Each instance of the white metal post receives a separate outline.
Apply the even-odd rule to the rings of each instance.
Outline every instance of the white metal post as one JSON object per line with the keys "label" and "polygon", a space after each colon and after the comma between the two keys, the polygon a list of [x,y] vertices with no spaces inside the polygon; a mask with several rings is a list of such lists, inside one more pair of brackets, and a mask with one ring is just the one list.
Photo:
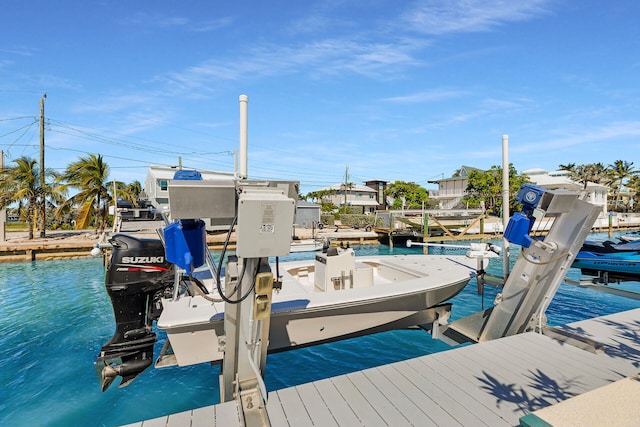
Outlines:
{"label": "white metal post", "polygon": [[[0,211],[0,242],[5,242],[6,240],[6,207],[2,207]],[[2,150],[0,150],[0,170],[4,169],[4,155]]]}
{"label": "white metal post", "polygon": [[[503,233],[505,232],[508,224],[510,215],[509,206],[509,172],[508,149],[508,135],[502,135],[502,162],[503,166],[502,183],[503,187],[502,191],[503,225]],[[503,238],[503,267],[504,279],[506,280],[509,274],[510,265],[509,264],[509,244],[508,240]]]}
{"label": "white metal post", "polygon": [[248,176],[248,162],[247,158],[248,146],[248,95],[240,95],[239,99],[240,105],[240,125],[239,129],[240,137],[239,145],[240,163],[240,168],[239,179],[246,179]]}

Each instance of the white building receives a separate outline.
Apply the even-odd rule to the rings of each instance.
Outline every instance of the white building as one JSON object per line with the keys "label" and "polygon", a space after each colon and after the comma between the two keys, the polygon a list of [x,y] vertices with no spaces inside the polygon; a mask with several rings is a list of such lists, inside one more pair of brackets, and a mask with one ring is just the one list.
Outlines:
{"label": "white building", "polygon": [[[144,191],[153,207],[164,212],[168,212],[169,206],[168,182],[172,179],[179,168],[175,167],[153,165],[149,166],[144,186]],[[231,180],[234,179],[234,172],[225,172],[194,169],[201,173],[203,179],[227,179]]]}
{"label": "white building", "polygon": [[429,190],[429,198],[438,201],[438,209],[454,209],[464,207],[462,201],[466,193],[466,189],[468,185],[468,176],[471,171],[482,171],[482,170],[468,166],[461,166],[457,175],[448,178],[444,178],[427,182],[438,185],[438,190]]}
{"label": "white building", "polygon": [[334,193],[322,197],[322,202],[327,203],[331,203],[343,209],[345,205],[345,202],[348,207],[361,208],[362,213],[370,213],[375,212],[379,204],[377,198],[378,191],[368,186],[357,184],[351,184],[345,188],[345,184],[336,184],[322,189],[319,191],[333,191]]}
{"label": "white building", "polygon": [[534,184],[547,189],[564,189],[576,191],[586,191],[586,196],[585,200],[596,205],[601,206],[602,210],[601,216],[608,216],[607,207],[607,195],[609,191],[609,187],[599,184],[591,182],[587,182],[586,190],[583,184],[572,180],[568,176],[568,171],[549,171],[537,168],[524,171],[523,174],[527,175]]}

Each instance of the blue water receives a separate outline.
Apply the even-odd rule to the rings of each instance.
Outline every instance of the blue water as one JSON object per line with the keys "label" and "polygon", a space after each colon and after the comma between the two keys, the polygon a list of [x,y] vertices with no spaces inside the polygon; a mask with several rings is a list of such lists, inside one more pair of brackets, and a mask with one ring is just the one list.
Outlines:
{"label": "blue water", "polygon": [[[115,384],[105,393],[101,392],[92,363],[100,348],[112,335],[114,328],[112,309],[103,285],[104,270],[100,259],[89,259],[14,263],[0,263],[0,426],[115,426],[209,405],[219,402],[218,368],[206,364],[185,368],[148,369],[128,387],[120,389]],[[276,354],[269,356],[265,381],[269,390],[286,387],[448,349],[447,345],[431,338],[427,333],[415,330],[390,332]],[[563,284],[547,313],[550,324],[556,325],[640,307],[640,302]],[[473,280],[453,301],[453,318],[463,317],[481,309],[481,299],[476,293],[476,284]],[[421,248],[396,247],[391,252],[387,246],[366,245],[354,247],[358,254],[421,253]],[[497,292],[495,288],[486,288],[485,305],[490,307]],[[501,259],[493,259],[489,270],[499,274],[502,267]],[[571,268],[569,278],[579,279],[579,271]],[[296,259],[313,257],[312,253],[295,254]],[[605,239],[607,234],[600,233],[591,237]],[[161,334],[156,354],[165,340]]]}

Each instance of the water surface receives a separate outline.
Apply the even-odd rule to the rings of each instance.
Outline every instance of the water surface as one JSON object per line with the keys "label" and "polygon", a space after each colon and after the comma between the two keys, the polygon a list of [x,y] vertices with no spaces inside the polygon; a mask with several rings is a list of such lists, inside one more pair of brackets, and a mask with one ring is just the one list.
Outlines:
{"label": "water surface", "polygon": [[[102,345],[110,338],[115,328],[111,306],[103,285],[104,269],[100,259],[88,259],[8,263],[0,263],[0,426],[115,426],[209,405],[219,402],[218,368],[204,364],[185,368],[148,369],[128,387],[119,389],[116,382],[103,394],[100,389],[93,362]],[[433,339],[427,333],[415,330],[389,332],[277,354],[269,355],[265,380],[269,391],[448,349],[448,345]],[[550,324],[556,325],[640,307],[640,302],[563,284],[547,313]],[[481,310],[481,301],[476,293],[476,281],[472,281],[453,301],[453,319]],[[382,245],[355,246],[357,254],[421,253],[422,249],[397,247],[392,250]],[[495,288],[487,288],[485,304],[490,307],[497,292]],[[499,259],[491,261],[490,271],[499,272],[503,263]],[[159,330],[160,340],[156,347],[157,356],[165,337]],[[579,270],[571,269],[569,278],[579,279]],[[294,254],[296,259],[314,257],[309,253]],[[607,236],[601,233],[591,237],[603,239]],[[446,249],[439,252],[461,253]]]}

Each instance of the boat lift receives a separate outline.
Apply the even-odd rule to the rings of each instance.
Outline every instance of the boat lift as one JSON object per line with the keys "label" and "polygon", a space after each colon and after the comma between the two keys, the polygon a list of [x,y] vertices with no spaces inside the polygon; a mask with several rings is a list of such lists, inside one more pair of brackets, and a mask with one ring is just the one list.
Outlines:
{"label": "boat lift", "polygon": [[224,323],[225,336],[218,343],[224,354],[220,378],[220,392],[221,402],[236,400],[244,425],[259,426],[270,426],[266,408],[267,392],[263,379],[266,363],[268,345],[272,294],[279,284],[268,263],[269,257],[289,255],[298,186],[297,182],[283,181],[257,181],[239,180],[227,182],[176,179],[169,182],[172,220],[176,221],[171,233],[181,249],[174,254],[168,255],[168,259],[188,271],[205,262],[198,254],[202,246],[207,244],[198,236],[192,239],[184,225],[200,218],[211,218],[228,223],[231,231],[237,223],[236,256],[229,256],[226,264],[224,293],[219,294],[225,300]]}
{"label": "boat lift", "polygon": [[[522,210],[512,216],[504,234],[505,239],[511,243],[520,245],[522,250],[500,293],[496,298],[494,306],[450,323],[434,323],[432,335],[453,345],[466,342],[481,342],[529,331],[558,334],[546,327],[545,312],[592,227],[599,213],[598,207],[580,198],[579,193],[565,190],[549,190],[525,183],[515,199],[523,205]],[[534,237],[530,235],[534,222],[543,218],[552,219],[553,223],[546,237]]]}
{"label": "boat lift", "polygon": [[[176,180],[169,183],[170,200],[182,201],[172,206],[172,219],[188,223],[195,218],[207,218],[214,216],[227,221],[231,229],[238,223],[236,256],[228,257],[225,273],[225,313],[224,320],[225,338],[218,343],[224,354],[220,379],[221,402],[236,400],[243,425],[270,426],[269,416],[266,409],[267,393],[263,379],[266,366],[272,293],[280,284],[268,265],[268,257],[288,255],[297,191],[295,183],[237,181],[231,186],[199,181],[188,182]],[[516,199],[523,204],[523,210],[513,216],[505,232],[505,237],[509,242],[522,245],[522,251],[494,306],[448,324],[448,316],[443,316],[433,323],[431,335],[452,344],[486,341],[531,330],[549,333],[544,313],[597,217],[598,207],[581,199],[577,193],[558,190],[551,191],[525,184]],[[553,218],[553,225],[544,240],[529,236],[534,222],[543,217]],[[190,253],[172,261],[182,268],[189,269]],[[470,249],[486,253],[486,246]]]}

